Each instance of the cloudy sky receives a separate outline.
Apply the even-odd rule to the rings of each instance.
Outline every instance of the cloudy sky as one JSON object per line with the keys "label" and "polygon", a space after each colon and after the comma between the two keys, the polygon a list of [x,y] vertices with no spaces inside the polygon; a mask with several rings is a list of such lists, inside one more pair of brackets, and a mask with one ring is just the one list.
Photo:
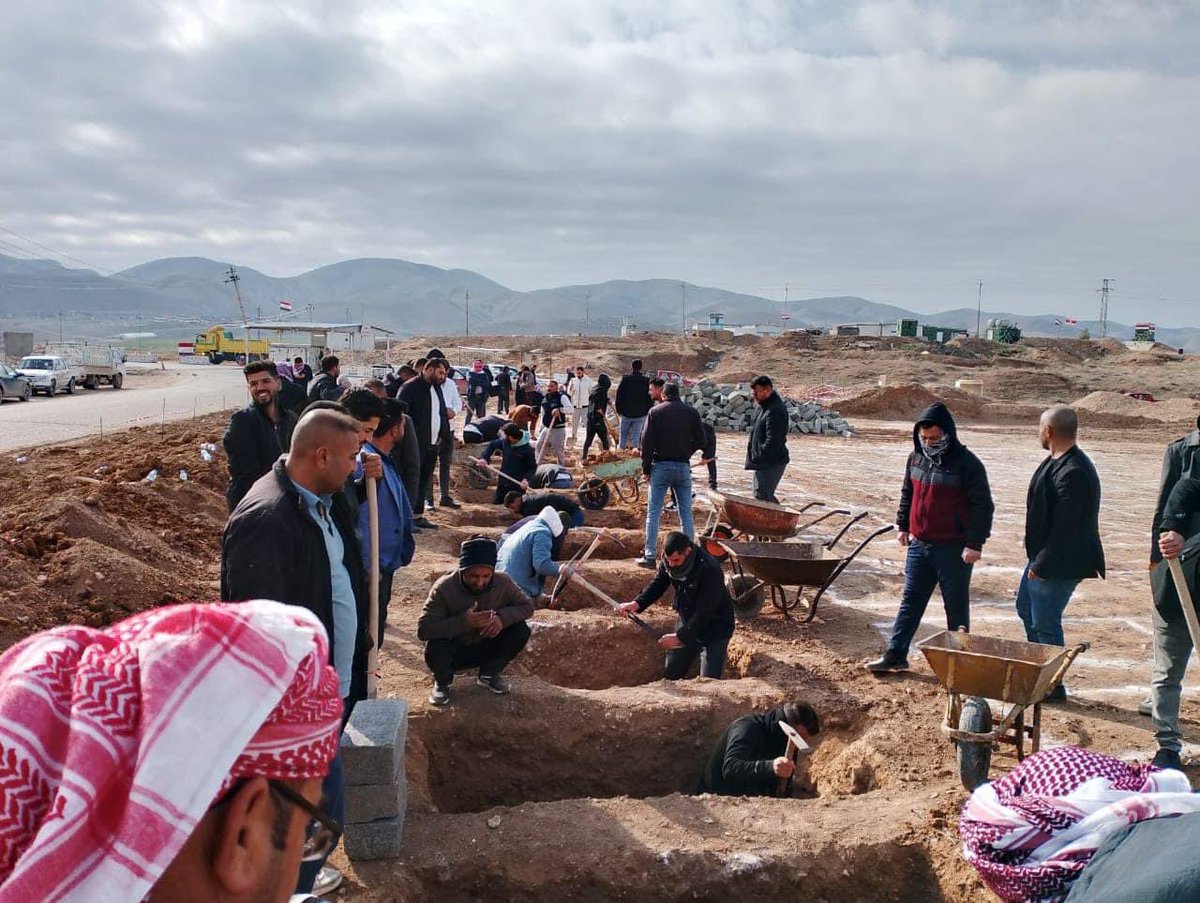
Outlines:
{"label": "cloudy sky", "polygon": [[924,310],[973,305],[981,278],[986,308],[1092,317],[1101,277],[1114,278],[1113,319],[1200,324],[1197,136],[1200,85],[1200,4],[1149,0],[872,0],[593,0],[336,0],[58,0],[37,4],[6,0],[0,40],[0,253],[48,256],[25,238],[108,272],[161,256],[204,255],[284,276],[347,257],[384,256],[473,269],[518,290],[618,278],[668,277],[774,297],[854,294]]}

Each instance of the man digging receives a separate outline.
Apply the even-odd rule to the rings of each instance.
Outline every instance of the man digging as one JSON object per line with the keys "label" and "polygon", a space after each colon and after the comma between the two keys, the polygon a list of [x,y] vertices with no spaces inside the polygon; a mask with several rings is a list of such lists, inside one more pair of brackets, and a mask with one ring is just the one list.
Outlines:
{"label": "man digging", "polygon": [[[820,732],[819,718],[812,706],[802,702],[791,702],[765,712],[746,715],[733,722],[724,732],[713,750],[705,770],[699,792],[735,796],[785,796],[795,771],[794,755],[798,751],[794,745],[789,748],[789,735],[779,725],[785,724],[799,735],[806,745]],[[787,757],[790,750],[794,758]]]}

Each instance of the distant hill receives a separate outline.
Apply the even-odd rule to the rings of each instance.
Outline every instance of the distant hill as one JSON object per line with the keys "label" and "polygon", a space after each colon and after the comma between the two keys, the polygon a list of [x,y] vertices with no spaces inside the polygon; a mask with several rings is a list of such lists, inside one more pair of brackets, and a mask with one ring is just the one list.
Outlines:
{"label": "distant hill", "polygon": [[[300,318],[306,305],[312,305],[314,319],[327,321],[364,320],[405,334],[465,332],[469,312],[471,332],[502,334],[616,333],[625,317],[642,328],[680,329],[685,322],[704,321],[710,312],[722,312],[727,323],[781,323],[782,304],[766,298],[666,279],[620,280],[518,292],[470,270],[448,269],[396,259],[367,258],[342,261],[289,277],[275,277],[238,264],[239,286],[249,317],[278,318],[280,300],[289,300]],[[199,257],[174,257],[151,261],[105,277],[90,270],[67,268],[52,261],[0,256],[0,317],[41,321],[63,312],[77,331],[89,328],[112,330],[115,324],[157,319],[181,323],[236,322],[240,319],[232,286],[226,282],[229,264]],[[923,322],[975,330],[976,310],[967,308],[924,314],[854,296],[789,300],[789,326],[828,327],[839,323],[890,322],[912,316]],[[982,318],[1006,318],[1031,335],[1078,335],[1078,328],[1055,327],[1055,315],[1026,316],[985,311]],[[1200,328],[1160,328],[1158,338],[1166,344],[1200,352]],[[1109,334],[1120,339],[1132,338],[1132,327],[1110,323]],[[1078,324],[1098,337],[1097,322]]]}

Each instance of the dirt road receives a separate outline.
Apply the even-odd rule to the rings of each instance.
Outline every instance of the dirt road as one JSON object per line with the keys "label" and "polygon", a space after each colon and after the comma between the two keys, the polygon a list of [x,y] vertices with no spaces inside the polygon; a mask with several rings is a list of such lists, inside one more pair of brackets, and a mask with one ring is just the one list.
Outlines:
{"label": "dirt road", "polygon": [[8,402],[0,405],[0,450],[65,441],[144,423],[177,420],[244,404],[246,398],[244,378],[236,366],[185,366],[168,363],[163,370],[136,366],[130,368],[124,387],[119,391],[106,386],[92,391],[78,389],[74,395],[38,396],[26,403]]}

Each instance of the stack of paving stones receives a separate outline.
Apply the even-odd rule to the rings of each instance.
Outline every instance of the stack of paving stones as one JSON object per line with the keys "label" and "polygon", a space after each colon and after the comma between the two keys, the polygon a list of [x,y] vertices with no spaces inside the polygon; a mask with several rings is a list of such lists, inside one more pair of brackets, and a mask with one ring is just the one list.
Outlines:
{"label": "stack of paving stones", "polygon": [[357,704],[342,736],[341,746],[345,785],[345,820],[343,842],[347,855],[353,860],[372,860],[394,858],[399,855],[404,824],[407,792],[404,764],[407,727],[407,703],[400,699],[367,699]]}
{"label": "stack of paving stones", "polygon": [[[719,384],[706,379],[683,392],[683,400],[697,408],[703,420],[711,425],[718,431],[745,432],[749,430],[757,407],[748,383],[740,383],[736,385]],[[788,411],[790,431],[803,434],[852,436],[853,432],[848,422],[835,411],[825,409],[816,403],[783,398]]]}

